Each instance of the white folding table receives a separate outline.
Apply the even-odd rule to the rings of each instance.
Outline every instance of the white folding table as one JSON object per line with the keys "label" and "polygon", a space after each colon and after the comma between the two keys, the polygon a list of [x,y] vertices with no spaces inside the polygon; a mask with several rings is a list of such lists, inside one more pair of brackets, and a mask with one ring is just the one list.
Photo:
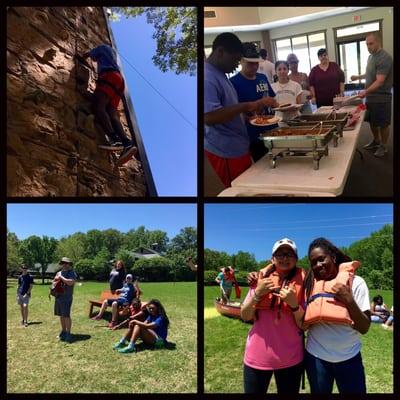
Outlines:
{"label": "white folding table", "polygon": [[[348,175],[354,155],[362,123],[365,116],[365,111],[361,111],[359,119],[353,130],[343,131],[343,137],[339,139],[338,147],[334,147],[332,140],[328,146],[329,152],[328,156],[323,156],[319,162],[319,169],[314,171],[312,158],[302,156],[285,157],[276,161],[276,168],[271,168],[268,155],[263,157],[232,182],[232,187],[224,190],[218,197],[233,196],[298,196],[327,197],[338,196],[342,194]],[[347,106],[337,111],[350,111],[355,106]]]}

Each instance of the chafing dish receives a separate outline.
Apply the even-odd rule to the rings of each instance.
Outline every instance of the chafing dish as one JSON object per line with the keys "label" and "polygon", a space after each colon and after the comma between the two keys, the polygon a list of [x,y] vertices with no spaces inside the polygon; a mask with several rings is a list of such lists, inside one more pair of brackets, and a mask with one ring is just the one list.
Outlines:
{"label": "chafing dish", "polygon": [[343,112],[337,113],[335,109],[331,112],[327,113],[318,113],[314,114],[302,115],[296,117],[286,122],[289,126],[307,126],[311,124],[314,124],[320,121],[322,122],[323,126],[330,125],[336,125],[337,134],[341,137],[343,136],[343,129],[347,121],[348,117],[348,112]]}
{"label": "chafing dish", "polygon": [[328,144],[332,139],[337,146],[337,129],[335,125],[325,125],[321,122],[313,125],[297,127],[293,126],[289,127],[281,127],[265,132],[260,135],[260,139],[263,140],[264,144],[269,150],[268,154],[271,168],[275,168],[277,159],[289,156],[307,156],[313,158],[313,165],[315,170],[319,170],[319,161],[324,155],[328,156]]}

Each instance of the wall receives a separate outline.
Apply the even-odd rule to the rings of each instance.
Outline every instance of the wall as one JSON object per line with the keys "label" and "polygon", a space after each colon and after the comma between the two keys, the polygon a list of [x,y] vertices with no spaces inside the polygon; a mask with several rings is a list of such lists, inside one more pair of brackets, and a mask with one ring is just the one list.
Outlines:
{"label": "wall", "polygon": [[[260,31],[254,31],[252,32],[232,32],[243,42],[258,41],[262,42],[262,35]],[[205,34],[204,37],[204,45],[207,46],[211,46],[213,41],[219,34],[220,33],[214,33],[212,34]]]}
{"label": "wall", "polygon": [[[7,196],[145,196],[147,188],[144,175],[140,161],[132,159],[122,167],[116,167],[116,156],[98,148],[98,144],[105,143],[104,132],[95,121],[92,106],[92,94],[95,87],[95,65],[90,62],[90,70],[74,59],[76,51],[81,54],[102,43],[110,43],[102,7],[10,7],[7,12]],[[131,137],[121,101],[119,110],[121,122]]]}
{"label": "wall", "polygon": [[[327,48],[330,60],[335,61],[335,52],[334,33],[333,28],[362,23],[379,19],[383,19],[383,47],[387,52],[393,56],[393,9],[390,7],[377,7],[372,9],[359,10],[355,12],[308,22],[299,24],[272,29],[269,31],[271,40],[292,35],[322,30],[326,30]],[[353,23],[352,19],[354,15],[360,15],[362,20],[358,23]]]}

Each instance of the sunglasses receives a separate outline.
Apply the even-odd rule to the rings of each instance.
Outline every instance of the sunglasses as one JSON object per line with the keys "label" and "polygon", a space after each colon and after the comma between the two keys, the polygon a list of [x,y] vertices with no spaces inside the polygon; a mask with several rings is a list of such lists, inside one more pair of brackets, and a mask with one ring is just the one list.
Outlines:
{"label": "sunglasses", "polygon": [[149,312],[150,311],[155,310],[155,307],[148,307]]}
{"label": "sunglasses", "polygon": [[275,254],[274,257],[278,259],[284,259],[285,257],[290,258],[294,258],[296,257],[294,253],[277,253],[279,254]]}

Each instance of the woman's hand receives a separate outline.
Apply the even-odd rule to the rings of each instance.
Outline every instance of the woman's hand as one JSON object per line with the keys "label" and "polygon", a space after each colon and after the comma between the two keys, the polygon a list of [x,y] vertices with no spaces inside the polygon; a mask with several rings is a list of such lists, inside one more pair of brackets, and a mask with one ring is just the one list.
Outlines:
{"label": "woman's hand", "polygon": [[341,283],[337,283],[332,287],[331,292],[335,294],[335,298],[340,301],[344,303],[346,306],[350,304],[354,301],[353,296],[351,290],[348,286]]}
{"label": "woman's hand", "polygon": [[258,277],[258,272],[250,272],[247,276],[247,282],[250,287],[255,286],[257,285]]}
{"label": "woman's hand", "polygon": [[288,286],[286,286],[282,287],[279,293],[272,293],[278,297],[279,297],[289,305],[289,307],[296,308],[298,305],[297,294],[294,283],[292,283]]}
{"label": "woman's hand", "polygon": [[255,290],[255,294],[259,297],[269,293],[275,290],[279,289],[279,286],[275,286],[275,285],[271,278],[270,279],[269,277],[258,280],[257,286]]}

